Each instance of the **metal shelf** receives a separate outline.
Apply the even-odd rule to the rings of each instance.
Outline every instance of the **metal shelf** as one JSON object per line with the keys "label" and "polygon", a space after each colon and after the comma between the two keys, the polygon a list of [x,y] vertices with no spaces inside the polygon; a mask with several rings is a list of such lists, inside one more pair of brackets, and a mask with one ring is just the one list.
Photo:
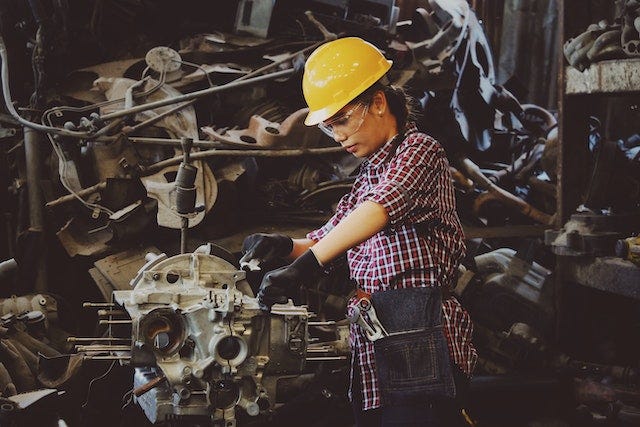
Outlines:
{"label": "metal shelf", "polygon": [[640,58],[621,60],[623,59],[604,61],[592,64],[589,68],[582,72],[572,67],[565,67],[565,80],[566,84],[565,91],[567,95],[601,94],[623,94],[640,93]]}

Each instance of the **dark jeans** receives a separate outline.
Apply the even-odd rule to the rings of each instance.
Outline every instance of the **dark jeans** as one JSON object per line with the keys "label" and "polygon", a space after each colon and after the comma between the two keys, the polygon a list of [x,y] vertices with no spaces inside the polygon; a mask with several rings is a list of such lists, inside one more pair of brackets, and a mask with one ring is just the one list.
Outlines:
{"label": "dark jeans", "polygon": [[352,388],[354,420],[356,427],[469,427],[461,414],[461,409],[466,406],[467,394],[470,380],[454,364],[453,373],[456,390],[456,398],[434,398],[429,401],[419,405],[395,405],[364,411],[362,409],[362,394],[359,370],[355,368]]}

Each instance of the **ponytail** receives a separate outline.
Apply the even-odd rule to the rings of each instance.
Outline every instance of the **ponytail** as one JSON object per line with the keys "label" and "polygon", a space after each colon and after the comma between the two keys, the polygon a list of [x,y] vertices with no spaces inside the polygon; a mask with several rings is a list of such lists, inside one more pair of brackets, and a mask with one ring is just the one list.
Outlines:
{"label": "ponytail", "polygon": [[356,99],[361,101],[370,102],[374,94],[379,91],[383,92],[386,98],[390,110],[396,120],[398,131],[402,133],[406,126],[408,121],[415,116],[415,105],[416,101],[405,92],[403,88],[385,84],[381,81],[387,79],[383,78],[375,83]]}

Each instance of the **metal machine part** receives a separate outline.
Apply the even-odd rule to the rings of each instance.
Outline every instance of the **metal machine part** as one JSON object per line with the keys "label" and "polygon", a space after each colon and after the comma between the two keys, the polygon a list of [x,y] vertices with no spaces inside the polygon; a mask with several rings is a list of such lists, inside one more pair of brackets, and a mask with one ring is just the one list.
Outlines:
{"label": "metal machine part", "polygon": [[134,290],[113,292],[114,302],[122,306],[130,316],[132,345],[131,351],[112,351],[113,357],[128,359],[135,368],[134,381],[134,396],[150,421],[157,423],[176,417],[204,417],[211,422],[223,422],[226,427],[235,427],[237,418],[255,417],[273,410],[276,405],[276,391],[279,379],[299,375],[304,371],[309,342],[308,326],[310,314],[305,307],[288,304],[274,306],[270,314],[261,311],[243,272],[221,258],[199,251],[171,257],[149,254],[146,263],[131,282]]}
{"label": "metal machine part", "polygon": [[35,295],[13,296],[9,298],[0,299],[0,316],[11,314],[18,315],[25,312],[39,312],[50,320],[57,321],[58,315],[57,301],[49,295],[43,294],[37,294]]}
{"label": "metal machine part", "polygon": [[636,0],[625,0],[623,7],[621,20],[622,24],[621,42],[622,48],[627,55],[631,57],[640,57],[640,3]]}
{"label": "metal machine part", "polygon": [[592,212],[585,212],[572,215],[570,220],[559,230],[546,230],[545,235],[545,243],[550,246],[555,255],[579,257],[583,256],[613,256],[615,252],[615,246],[618,239],[625,238],[640,226],[640,216],[636,214],[617,214],[605,215]]}
{"label": "metal machine part", "polygon": [[467,3],[459,1],[431,0],[429,4],[429,10],[422,8],[416,9],[416,14],[414,18],[414,24],[424,34],[425,38],[418,42],[406,42],[407,46],[411,49],[416,60],[425,71],[431,74],[441,73],[446,63],[460,46],[466,34],[468,22],[469,8]]}
{"label": "metal machine part", "polygon": [[478,322],[492,325],[499,329],[506,329],[513,323],[524,322],[542,332],[546,332],[552,323],[553,313],[551,294],[551,271],[539,264],[522,258],[515,250],[508,248],[501,248],[485,254],[479,255],[474,258],[477,269],[477,273],[482,279],[481,292],[474,296],[463,295],[469,305],[473,316]]}
{"label": "metal machine part", "polygon": [[272,148],[304,148],[317,146],[322,137],[321,132],[315,127],[305,126],[303,122],[308,112],[308,107],[297,111],[290,115],[281,123],[271,122],[258,115],[253,115],[250,119],[248,128],[240,130],[230,130],[221,135],[210,127],[202,127],[203,132],[215,140],[232,146]]}

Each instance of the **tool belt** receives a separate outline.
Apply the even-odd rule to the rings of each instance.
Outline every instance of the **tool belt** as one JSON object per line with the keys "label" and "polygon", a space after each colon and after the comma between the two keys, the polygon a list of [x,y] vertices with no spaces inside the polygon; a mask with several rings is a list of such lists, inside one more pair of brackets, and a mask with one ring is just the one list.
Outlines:
{"label": "tool belt", "polygon": [[371,295],[370,300],[378,319],[387,335],[374,341],[374,352],[382,405],[415,404],[425,403],[434,397],[455,397],[455,388],[448,346],[442,324],[442,291],[436,287],[418,287],[377,292]]}

